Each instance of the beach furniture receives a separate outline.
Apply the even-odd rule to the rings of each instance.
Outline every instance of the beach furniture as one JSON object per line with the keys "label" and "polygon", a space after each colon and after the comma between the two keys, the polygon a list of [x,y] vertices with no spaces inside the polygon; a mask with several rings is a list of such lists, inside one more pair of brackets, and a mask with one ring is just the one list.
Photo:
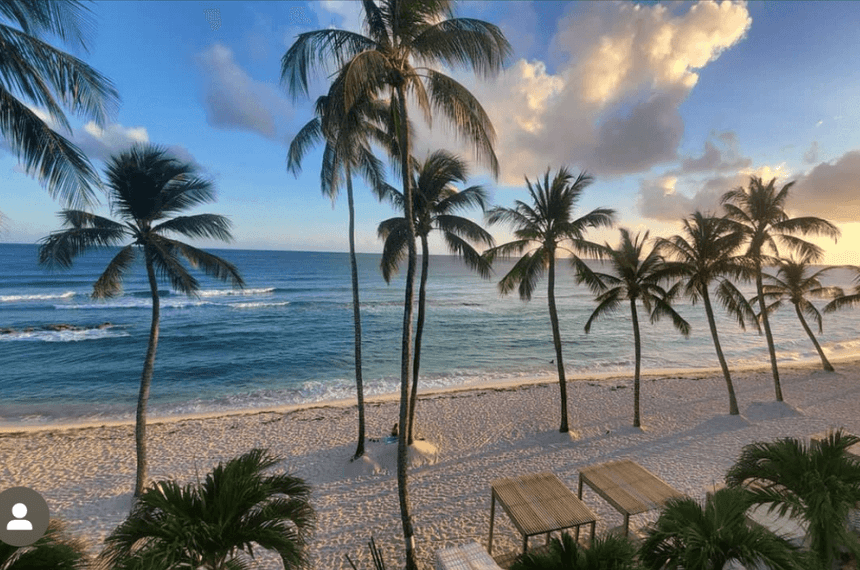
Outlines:
{"label": "beach furniture", "polygon": [[477,542],[472,542],[465,545],[436,550],[435,563],[435,570],[503,570],[496,563],[492,557]]}
{"label": "beach furniture", "polygon": [[619,460],[586,467],[580,470],[578,495],[581,500],[583,492],[583,484],[586,484],[624,516],[624,536],[629,535],[629,519],[631,515],[640,514],[660,507],[670,498],[684,495],[643,467],[631,460]]}
{"label": "beach furniture", "polygon": [[523,552],[527,551],[529,537],[546,533],[548,543],[551,532],[575,527],[577,541],[579,534],[579,526],[587,524],[591,525],[591,539],[593,539],[596,525],[596,516],[556,475],[547,472],[512,478],[503,478],[491,482],[491,512],[488,547],[488,552],[492,554],[493,533],[496,501],[500,504],[510,519],[523,537]]}

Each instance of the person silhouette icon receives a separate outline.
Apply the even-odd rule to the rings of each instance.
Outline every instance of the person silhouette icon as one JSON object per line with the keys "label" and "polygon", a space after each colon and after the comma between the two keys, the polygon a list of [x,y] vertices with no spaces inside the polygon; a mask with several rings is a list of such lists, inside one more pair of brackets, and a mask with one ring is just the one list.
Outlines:
{"label": "person silhouette icon", "polygon": [[12,508],[12,513],[15,518],[8,523],[6,527],[7,531],[15,530],[20,531],[29,531],[33,530],[33,525],[27,520],[23,518],[26,517],[28,510],[24,503],[16,503]]}

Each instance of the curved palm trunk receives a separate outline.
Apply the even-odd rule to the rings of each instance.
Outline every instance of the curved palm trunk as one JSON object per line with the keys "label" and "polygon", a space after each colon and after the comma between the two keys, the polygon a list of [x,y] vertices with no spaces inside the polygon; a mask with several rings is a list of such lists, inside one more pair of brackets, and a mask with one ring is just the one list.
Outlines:
{"label": "curved palm trunk", "polygon": [[640,374],[641,352],[641,345],[639,325],[635,299],[630,299],[631,310],[634,334],[635,358],[634,387],[634,404],[633,427],[640,427]]}
{"label": "curved palm trunk", "polygon": [[136,480],[134,494],[136,498],[143,492],[146,482],[147,463],[146,442],[146,411],[153,372],[159,334],[160,302],[158,294],[157,283],[151,256],[144,246],[145,263],[152,296],[152,313],[151,326],[146,356],[142,373],[136,416],[135,438],[136,442],[137,464]]}
{"label": "curved palm trunk", "polygon": [[404,212],[407,223],[408,235],[407,239],[408,253],[401,352],[401,384],[397,464],[397,477],[400,511],[406,550],[406,570],[418,570],[415,548],[414,529],[411,518],[407,483],[408,451],[407,439],[408,427],[409,392],[411,367],[412,327],[416,257],[415,232],[413,206],[413,197],[409,165],[410,145],[406,112],[405,91],[402,84],[396,86],[397,100],[399,111],[399,143],[403,184]]}
{"label": "curved palm trunk", "polygon": [[412,384],[409,411],[408,428],[408,446],[413,443],[414,416],[417,399],[417,389],[419,374],[420,362],[421,344],[425,317],[426,285],[428,276],[429,264],[429,245],[426,235],[421,235],[422,251],[422,263],[419,290],[418,311],[415,333],[414,355]]}
{"label": "curved palm trunk", "polygon": [[548,302],[555,349],[560,390],[561,423],[559,431],[563,433],[569,432],[567,407],[567,400],[565,372],[562,355],[562,349],[558,319],[554,294],[555,274],[555,258],[554,251],[550,251],[548,282]]}
{"label": "curved palm trunk", "polygon": [[361,324],[358,275],[355,247],[355,219],[354,202],[350,168],[347,164],[345,169],[347,189],[349,217],[349,239],[351,274],[353,299],[354,333],[354,354],[358,412],[358,444],[353,459],[357,459],[365,454],[365,411],[363,390],[361,340]]}
{"label": "curved palm trunk", "polygon": [[764,300],[763,289],[762,274],[760,265],[757,265],[756,272],[756,285],[762,321],[764,326],[774,381],[776,401],[782,402],[783,398],[775,352],[775,347]]}
{"label": "curved palm trunk", "polygon": [[717,355],[727,386],[729,397],[730,411],[730,415],[739,415],[739,410],[733,385],[728,367],[722,351],[718,336],[715,320],[707,288],[705,287],[702,291],[703,302]]}
{"label": "curved palm trunk", "polygon": [[834,372],[834,368],[826,357],[821,347],[814,336],[812,331],[806,322],[798,305],[794,304],[796,313],[804,329],[814,345],[821,359],[824,370]]}

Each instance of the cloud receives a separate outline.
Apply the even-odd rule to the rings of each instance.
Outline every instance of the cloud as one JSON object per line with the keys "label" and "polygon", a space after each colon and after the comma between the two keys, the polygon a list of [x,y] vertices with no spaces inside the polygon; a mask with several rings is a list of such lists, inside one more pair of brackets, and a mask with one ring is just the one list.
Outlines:
{"label": "cloud", "polygon": [[237,64],[230,49],[220,44],[215,44],[197,56],[198,63],[204,72],[206,83],[204,87],[204,107],[208,124],[216,128],[231,129],[253,132],[271,140],[283,140],[285,131],[284,124],[292,115],[291,107],[275,87],[267,83],[254,80]]}
{"label": "cloud", "polygon": [[74,135],[74,142],[92,159],[105,161],[112,155],[126,150],[135,144],[149,142],[148,130],[143,127],[125,127],[119,124],[110,124],[102,128],[90,121],[80,129],[76,129]]}
{"label": "cloud", "polygon": [[831,163],[822,162],[796,181],[789,198],[788,206],[804,215],[816,215],[835,222],[855,222],[860,220],[860,150],[852,150]]}
{"label": "cloud", "polygon": [[813,164],[818,161],[819,151],[819,146],[817,141],[813,141],[809,149],[803,154],[803,159],[806,164]]}
{"label": "cloud", "polygon": [[[313,2],[309,2],[310,9],[317,15],[317,20],[320,26],[334,27],[360,33],[363,20],[363,10],[362,3],[354,0],[318,0]],[[339,21],[335,21],[332,17],[333,15],[338,17]]]}
{"label": "cloud", "polygon": [[698,157],[686,157],[682,160],[680,169],[674,172],[679,175],[705,172],[727,172],[750,168],[752,164],[751,159],[739,156],[737,137],[732,131],[726,131],[716,135],[716,141],[709,140],[705,142],[703,154]]}
{"label": "cloud", "polygon": [[741,174],[731,176],[719,176],[700,182],[690,182],[681,184],[689,188],[699,187],[689,196],[683,192],[677,192],[678,180],[674,175],[653,180],[646,180],[641,183],[637,199],[637,209],[643,217],[656,220],[669,221],[679,221],[697,210],[704,212],[718,212],[720,205],[720,198],[727,191],[744,184],[748,180],[748,176]]}

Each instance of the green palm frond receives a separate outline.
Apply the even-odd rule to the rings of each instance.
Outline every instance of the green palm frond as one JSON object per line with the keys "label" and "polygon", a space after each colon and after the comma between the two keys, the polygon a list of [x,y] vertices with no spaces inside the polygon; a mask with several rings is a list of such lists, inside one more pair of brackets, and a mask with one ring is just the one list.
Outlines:
{"label": "green palm frond", "polygon": [[521,254],[527,247],[532,244],[532,241],[528,239],[518,240],[506,243],[489,249],[484,252],[483,256],[491,263],[500,258],[505,259]]}
{"label": "green palm frond", "polygon": [[447,66],[454,69],[473,70],[479,75],[485,78],[492,76],[512,53],[511,46],[500,29],[495,25],[479,20],[464,18],[454,18],[444,20],[428,27],[411,41],[417,59],[423,62],[442,62]]}
{"label": "green palm frond", "polygon": [[46,33],[56,36],[65,42],[74,42],[86,51],[86,36],[94,26],[89,8],[78,0],[66,2],[41,2],[29,0],[9,0],[0,5],[0,14],[4,19],[12,21],[27,34],[38,37]]}
{"label": "green palm frond", "polygon": [[378,230],[379,236],[385,238],[381,261],[380,260],[382,274],[387,283],[391,278],[407,254],[409,235],[408,228],[405,218],[393,218],[380,223]]}
{"label": "green palm frond", "polygon": [[444,232],[443,236],[450,252],[463,260],[469,268],[474,270],[483,278],[489,278],[491,275],[491,264],[479,253],[472,247],[470,243],[452,232]]}
{"label": "green palm frond", "polygon": [[735,285],[726,279],[722,279],[716,291],[717,298],[730,315],[734,317],[742,330],[746,330],[746,324],[749,322],[755,325],[757,330],[760,330],[759,320],[756,318],[756,314],[750,303]]}
{"label": "green palm frond", "polygon": [[[548,266],[550,253],[544,247],[540,247],[535,250],[524,255],[518,260],[512,268],[500,281],[498,285],[501,294],[507,294],[517,288],[520,298],[525,301],[530,300],[537,284]],[[505,246],[498,246],[499,249]]]}
{"label": "green palm frond", "polygon": [[289,147],[287,158],[287,167],[297,178],[301,170],[301,162],[306,153],[323,139],[321,124],[321,119],[316,117],[304,125],[292,140]]}
{"label": "green palm frond", "polygon": [[129,245],[121,249],[117,255],[113,258],[96,282],[93,287],[93,297],[98,299],[115,297],[122,292],[122,281],[125,274],[132,265],[135,258],[135,246]]}
{"label": "green palm frond", "polygon": [[69,229],[53,232],[48,237],[41,239],[38,254],[39,263],[50,268],[68,268],[72,266],[73,259],[94,248],[116,245],[127,237],[127,231],[125,227],[110,220],[83,211],[65,210],[60,214],[64,221],[64,225],[71,226]]}
{"label": "green palm frond", "polygon": [[608,534],[594,538],[587,549],[578,544],[567,532],[563,532],[560,539],[553,537],[548,548],[529,551],[518,557],[510,570],[636,570],[640,567],[636,563],[636,548],[628,538],[614,534]]}
{"label": "green palm frond", "polygon": [[[171,244],[177,253],[186,258],[189,263],[193,268],[202,270],[205,274],[225,282],[229,281],[232,287],[237,288],[242,288],[245,284],[237,268],[231,263],[219,257],[193,247],[184,243],[172,240],[164,240]],[[163,238],[159,238],[156,242],[161,242]]]}
{"label": "green palm frond", "polygon": [[87,553],[87,545],[84,541],[70,536],[66,529],[66,525],[58,519],[50,519],[46,532],[36,541],[30,545],[22,547],[16,547],[0,541],[0,568],[7,570],[84,570],[91,567],[90,559]]}
{"label": "green palm frond", "polygon": [[231,223],[229,219],[224,216],[213,214],[199,214],[191,216],[180,216],[172,218],[153,227],[151,231],[157,234],[162,234],[166,232],[175,232],[191,238],[211,238],[226,242],[232,241],[232,236],[230,231]]}
{"label": "green palm frond", "polygon": [[173,289],[189,296],[196,295],[200,288],[198,280],[190,274],[180,261],[179,252],[173,241],[154,234],[144,247],[144,255],[150,259],[155,269],[157,276],[162,280],[169,282]]}
{"label": "green palm frond", "polygon": [[594,299],[598,304],[587,321],[584,328],[585,332],[589,333],[593,322],[604,316],[608,313],[614,313],[624,297],[626,292],[624,287],[615,287],[604,292]]}

